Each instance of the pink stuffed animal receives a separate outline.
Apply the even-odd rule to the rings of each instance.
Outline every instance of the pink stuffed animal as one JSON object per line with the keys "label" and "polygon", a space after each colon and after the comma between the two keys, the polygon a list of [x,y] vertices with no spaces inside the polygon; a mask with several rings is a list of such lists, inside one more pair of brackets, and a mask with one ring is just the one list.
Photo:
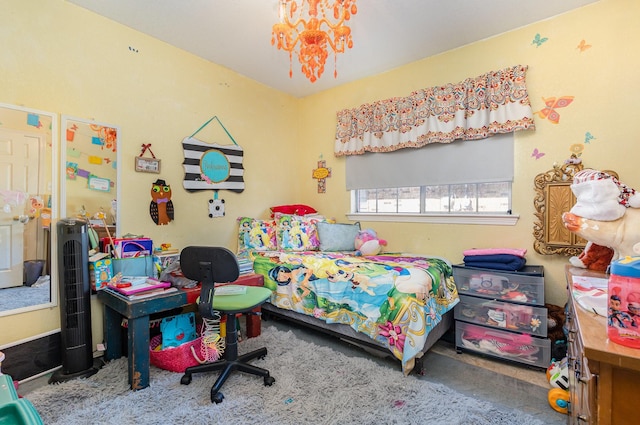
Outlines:
{"label": "pink stuffed animal", "polygon": [[355,239],[355,247],[359,255],[376,255],[382,250],[382,246],[387,246],[387,240],[379,239],[375,231],[371,229],[364,229],[359,232]]}

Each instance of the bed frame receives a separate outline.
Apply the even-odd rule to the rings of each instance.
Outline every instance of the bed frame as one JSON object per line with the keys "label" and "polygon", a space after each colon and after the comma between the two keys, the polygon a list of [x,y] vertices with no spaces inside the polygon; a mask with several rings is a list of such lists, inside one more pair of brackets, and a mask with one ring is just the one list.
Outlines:
{"label": "bed frame", "polygon": [[[346,324],[333,323],[329,324],[322,320],[293,311],[279,308],[268,302],[262,305],[262,314],[265,319],[269,319],[270,317],[287,320],[303,326],[341,339],[364,348],[374,350],[381,354],[395,359],[389,350],[366,335],[358,332]],[[422,353],[426,353],[451,327],[453,323],[453,308],[442,316],[442,320],[432,329],[427,337]],[[423,370],[422,357],[415,360],[415,365],[411,373],[422,374]]]}

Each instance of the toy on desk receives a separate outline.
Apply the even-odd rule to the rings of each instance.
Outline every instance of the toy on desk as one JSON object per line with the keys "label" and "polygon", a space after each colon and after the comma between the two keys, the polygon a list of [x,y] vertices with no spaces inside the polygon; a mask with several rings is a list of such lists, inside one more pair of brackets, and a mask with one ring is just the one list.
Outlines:
{"label": "toy on desk", "polygon": [[614,250],[613,260],[640,254],[640,193],[625,185],[610,174],[602,171],[585,169],[575,174],[571,189],[576,197],[576,202],[569,212],[565,212],[562,216],[563,224],[568,230],[585,239],[596,244],[608,247]]}
{"label": "toy on desk", "polygon": [[593,242],[589,241],[586,245],[582,253],[578,256],[574,256],[569,259],[570,264],[576,267],[583,268],[596,271],[605,272],[609,266],[613,257],[614,253],[613,249],[605,246],[599,245]]}

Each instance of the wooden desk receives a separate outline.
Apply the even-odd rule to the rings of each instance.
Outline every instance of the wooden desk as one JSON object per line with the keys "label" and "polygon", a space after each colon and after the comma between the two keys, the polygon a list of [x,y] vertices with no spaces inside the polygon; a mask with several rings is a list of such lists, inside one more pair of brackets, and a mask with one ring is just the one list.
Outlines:
{"label": "wooden desk", "polygon": [[[98,299],[105,305],[104,314],[104,335],[106,347],[105,356],[106,361],[119,358],[123,355],[121,333],[122,318],[128,319],[127,334],[128,380],[132,390],[145,389],[149,384],[150,357],[149,352],[150,341],[149,330],[149,315],[164,312],[188,306],[194,303],[199,293],[199,289],[183,290],[153,297],[135,300],[131,300],[124,296],[108,290],[100,290],[97,295]],[[261,330],[260,307],[251,312],[256,314],[247,315],[247,337],[254,337],[260,335]],[[253,286],[263,286],[263,276],[255,274],[241,276],[234,284]]]}
{"label": "wooden desk", "polygon": [[608,340],[607,335],[607,319],[582,309],[573,298],[572,291],[573,275],[607,278],[604,274],[567,266],[566,275],[569,296],[567,320],[568,336],[568,351],[570,398],[569,424],[629,425],[638,423],[638,406],[640,390],[640,350],[620,345]]}

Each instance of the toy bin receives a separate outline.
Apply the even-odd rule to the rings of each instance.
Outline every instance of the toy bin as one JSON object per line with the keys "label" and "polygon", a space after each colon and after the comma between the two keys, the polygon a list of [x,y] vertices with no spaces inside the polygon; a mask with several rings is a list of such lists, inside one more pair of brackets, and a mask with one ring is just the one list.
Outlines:
{"label": "toy bin", "polygon": [[456,321],[456,349],[461,350],[466,350],[498,358],[527,364],[546,369],[550,363],[550,340],[533,336],[526,334],[522,334],[474,325],[467,323]]}
{"label": "toy bin", "polygon": [[608,286],[609,305],[608,310],[607,333],[609,339],[615,343],[633,348],[640,348],[640,257],[626,257],[626,258],[614,261],[611,265]]}
{"label": "toy bin", "polygon": [[454,308],[454,319],[485,326],[517,332],[526,333],[542,337],[546,337],[548,328],[547,323],[547,308],[541,307],[531,306],[486,299],[475,297],[460,295],[460,301]]}
{"label": "toy bin", "polygon": [[453,265],[453,274],[459,294],[464,294],[503,301],[544,306],[544,272],[542,266],[526,266],[521,270],[517,272],[503,271],[484,268],[469,267],[462,265]]}

